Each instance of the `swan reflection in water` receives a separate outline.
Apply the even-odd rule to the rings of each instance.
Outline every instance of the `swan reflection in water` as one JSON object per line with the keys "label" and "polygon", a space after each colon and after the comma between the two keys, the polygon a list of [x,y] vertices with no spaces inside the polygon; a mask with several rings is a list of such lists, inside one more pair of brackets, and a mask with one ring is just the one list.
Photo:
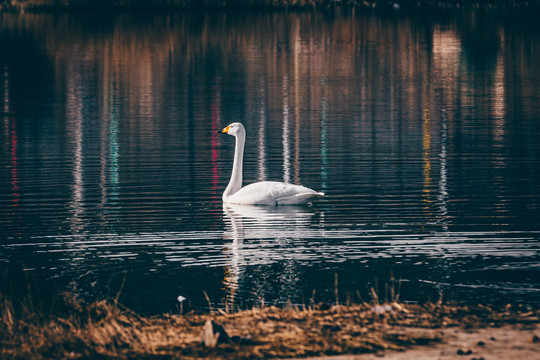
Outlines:
{"label": "swan reflection in water", "polygon": [[[262,302],[270,297],[280,303],[284,303],[297,297],[299,278],[297,262],[306,255],[306,247],[302,245],[304,239],[313,237],[321,231],[317,224],[321,215],[306,206],[294,206],[276,207],[228,204],[223,204],[224,219],[226,223],[226,230],[224,234],[224,239],[233,241],[226,250],[230,252],[225,270],[224,284],[226,288],[228,305],[236,306],[235,301],[235,294],[251,288],[253,292],[250,297]],[[242,299],[246,299],[246,295],[242,295]]]}

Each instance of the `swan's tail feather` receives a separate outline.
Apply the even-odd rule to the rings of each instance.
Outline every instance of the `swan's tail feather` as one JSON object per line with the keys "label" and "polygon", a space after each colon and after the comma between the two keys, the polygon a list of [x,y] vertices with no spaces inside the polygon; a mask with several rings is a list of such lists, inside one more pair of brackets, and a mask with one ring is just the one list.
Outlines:
{"label": "swan's tail feather", "polygon": [[304,193],[296,194],[286,197],[280,198],[276,200],[276,205],[292,205],[303,204],[308,203],[310,200],[326,195],[322,192],[314,192],[312,193]]}

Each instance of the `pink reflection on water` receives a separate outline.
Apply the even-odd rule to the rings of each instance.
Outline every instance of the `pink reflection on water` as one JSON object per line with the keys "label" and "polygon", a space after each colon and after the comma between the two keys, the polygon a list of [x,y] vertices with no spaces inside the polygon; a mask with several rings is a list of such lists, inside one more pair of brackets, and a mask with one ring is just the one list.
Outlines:
{"label": "pink reflection on water", "polygon": [[218,85],[212,85],[212,91],[211,114],[212,126],[211,145],[212,177],[211,181],[212,183],[212,199],[214,203],[220,202],[221,198],[221,193],[219,190],[218,153],[217,149],[218,145],[218,136],[217,132],[220,128],[221,119],[220,108],[220,90]]}
{"label": "pink reflection on water", "polygon": [[13,199],[12,202],[14,209],[19,207],[19,199],[20,198],[19,189],[18,161],[17,153],[18,145],[18,139],[15,120],[12,117],[10,127],[10,154],[11,182]]}
{"label": "pink reflection on water", "polygon": [[12,201],[12,207],[10,215],[13,217],[13,227],[14,235],[18,237],[22,234],[21,228],[19,225],[22,219],[20,217],[20,203],[19,180],[19,161],[17,153],[18,153],[18,136],[15,119],[12,117],[10,120],[10,131],[9,135],[10,147],[10,166]]}

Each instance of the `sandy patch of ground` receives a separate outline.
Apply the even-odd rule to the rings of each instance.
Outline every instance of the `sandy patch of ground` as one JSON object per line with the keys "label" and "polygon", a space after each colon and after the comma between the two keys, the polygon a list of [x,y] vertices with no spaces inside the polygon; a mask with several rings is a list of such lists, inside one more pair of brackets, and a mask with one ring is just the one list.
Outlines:
{"label": "sandy patch of ground", "polygon": [[540,333],[536,325],[507,325],[500,328],[488,328],[469,330],[458,328],[440,330],[424,329],[408,329],[403,331],[419,331],[428,334],[442,336],[443,342],[427,346],[410,348],[404,351],[391,351],[368,354],[332,356],[306,359],[311,360],[321,359],[328,360],[378,360],[382,359],[393,360],[435,360],[462,359],[473,360],[531,360],[540,359]]}

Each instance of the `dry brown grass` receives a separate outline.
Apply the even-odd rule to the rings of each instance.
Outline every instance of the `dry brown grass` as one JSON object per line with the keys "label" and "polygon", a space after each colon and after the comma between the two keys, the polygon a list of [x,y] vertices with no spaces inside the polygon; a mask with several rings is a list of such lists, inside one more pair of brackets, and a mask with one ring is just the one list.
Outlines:
{"label": "dry brown grass", "polygon": [[[298,357],[326,354],[360,353],[391,349],[402,349],[415,345],[423,345],[442,341],[442,337],[427,329],[456,326],[475,327],[499,326],[510,323],[538,323],[539,312],[510,307],[497,311],[485,306],[468,307],[439,304],[410,305],[395,303],[379,305],[367,304],[344,306],[319,305],[307,308],[292,308],[284,309],[271,306],[231,313],[220,310],[212,314],[163,315],[152,317],[142,317],[120,306],[113,301],[100,301],[83,307],[66,295],[62,298],[62,310],[55,315],[36,314],[30,307],[15,306],[7,299],[0,297],[1,314],[0,335],[0,357],[14,359],[42,358],[47,359],[70,358],[112,358],[123,359],[152,358],[183,359],[207,357],[229,359],[253,358]],[[201,330],[206,320],[212,320],[224,327],[231,339],[212,349],[201,345]]]}

